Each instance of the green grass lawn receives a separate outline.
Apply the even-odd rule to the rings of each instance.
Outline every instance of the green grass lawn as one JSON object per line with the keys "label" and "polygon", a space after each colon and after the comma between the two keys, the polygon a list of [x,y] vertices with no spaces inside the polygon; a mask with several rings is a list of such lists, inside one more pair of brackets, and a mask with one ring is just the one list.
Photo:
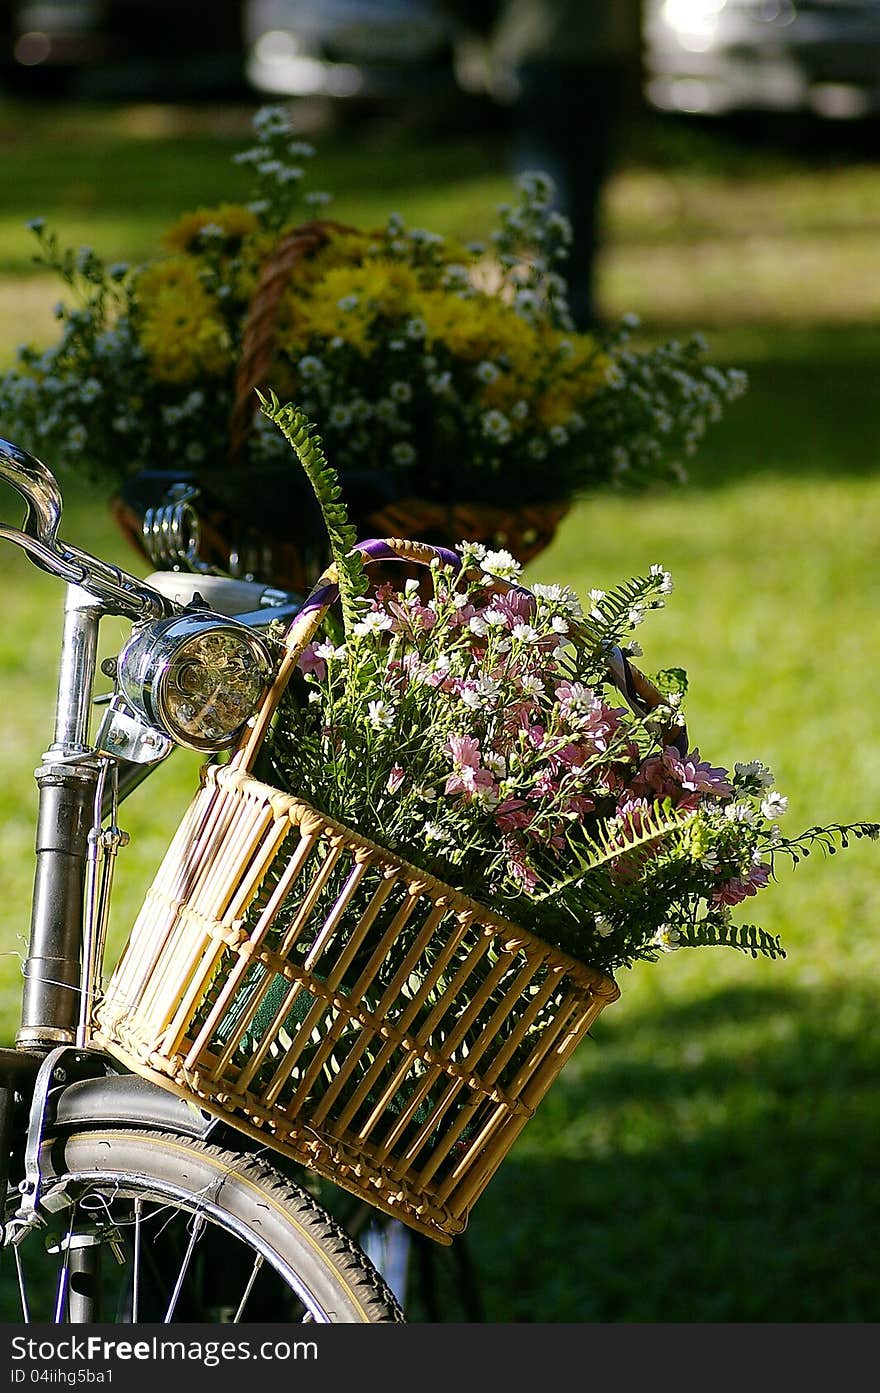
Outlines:
{"label": "green grass lawn", "polygon": [[[751,390],[706,437],[686,488],[631,499],[605,493],[580,502],[529,576],[572,583],[582,594],[661,561],[676,581],[668,606],[640,633],[646,669],[676,664],[690,671],[688,718],[693,740],[714,763],[763,758],[790,799],[787,826],[880,817],[880,745],[874,636],[880,599],[877,519],[880,515],[876,240],[880,224],[880,168],[860,161],[813,168],[793,158],[729,157],[704,145],[695,160],[686,147],[630,157],[609,186],[599,293],[607,315],[636,310],[649,337],[705,328],[714,360],[747,368]],[[788,958],[771,964],[717,948],[680,953],[622,974],[620,1001],[605,1012],[474,1210],[466,1240],[490,1321],[872,1321],[878,1319],[880,1190],[877,1173],[880,972],[878,847],[863,843],[830,860],[816,854],[749,905],[746,917],[781,935]],[[212,123],[154,109],[36,113],[0,107],[0,361],[21,338],[48,338],[56,289],[30,266],[25,219],[42,213],[67,241],[86,241],[116,260],[151,254],[160,230],[181,210],[240,191],[228,159],[246,128],[240,111]],[[33,769],[50,736],[61,589],[6,548],[0,559],[5,586],[0,675],[8,723],[0,729],[0,888],[6,921],[0,968],[2,1039],[13,1037],[32,867]],[[317,140],[314,185],[338,192],[334,215],[365,223],[397,207],[410,221],[463,235],[480,235],[509,187],[498,142],[464,138],[416,146],[387,130]],[[176,757],[125,805],[123,823],[134,839],[122,858],[110,941],[116,949],[195,778],[196,758]],[[93,489],[69,485],[64,532],[71,540],[137,570]],[[18,512],[3,493],[0,517]]]}

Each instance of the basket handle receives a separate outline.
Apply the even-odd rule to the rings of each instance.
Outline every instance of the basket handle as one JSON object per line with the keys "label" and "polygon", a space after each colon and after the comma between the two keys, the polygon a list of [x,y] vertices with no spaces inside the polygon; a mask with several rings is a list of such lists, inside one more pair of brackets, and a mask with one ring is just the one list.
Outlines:
{"label": "basket handle", "polygon": [[[314,636],[328,610],[338,597],[339,591],[337,567],[332,562],[317,580],[284,636],[284,653],[272,685],[268,691],[254,723],[236,749],[231,762],[246,772],[250,770],[262,744],[268,727],[303,651]],[[392,538],[387,540],[373,539],[358,543],[354,549],[363,555],[366,564],[392,560],[414,563],[429,567],[434,559],[461,570],[461,559],[456,552],[442,547],[401,539]]]}
{"label": "basket handle", "polygon": [[[332,562],[317,580],[284,636],[284,653],[275,677],[252,726],[244,734],[232,757],[232,763],[244,772],[250,771],[265,737],[269,725],[302,653],[317,631],[328,610],[338,597],[339,591],[337,567]],[[362,554],[366,564],[392,560],[414,563],[428,567],[436,560],[459,571],[462,567],[461,557],[455,552],[443,547],[396,538],[365,540],[352,549]],[[609,652],[608,676],[637,714],[645,714],[657,708],[665,700],[658,688],[628,660],[618,647]],[[684,725],[673,725],[668,732],[668,743],[675,746],[683,756],[687,752],[688,738]],[[528,593],[527,589],[499,579],[497,586],[503,590],[520,589]]]}

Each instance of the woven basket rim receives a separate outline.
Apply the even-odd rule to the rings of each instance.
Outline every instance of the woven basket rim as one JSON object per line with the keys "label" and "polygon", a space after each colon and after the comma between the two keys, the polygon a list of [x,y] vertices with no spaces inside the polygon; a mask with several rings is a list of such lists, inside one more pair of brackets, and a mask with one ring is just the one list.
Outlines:
{"label": "woven basket rim", "polygon": [[573,957],[517,923],[510,920],[379,843],[366,837],[355,829],[331,817],[301,797],[284,792],[233,765],[207,767],[204,780],[245,794],[249,788],[298,825],[313,820],[391,869],[400,870],[408,880],[423,885],[438,897],[447,898],[453,911],[469,914],[480,923],[516,939],[520,939],[575,978],[591,995],[609,1004],[620,998],[620,987],[611,975]]}

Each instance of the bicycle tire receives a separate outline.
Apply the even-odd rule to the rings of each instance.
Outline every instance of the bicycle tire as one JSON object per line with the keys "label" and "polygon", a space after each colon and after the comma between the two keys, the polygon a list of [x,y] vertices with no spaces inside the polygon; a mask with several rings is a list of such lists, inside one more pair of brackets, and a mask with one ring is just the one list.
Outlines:
{"label": "bicycle tire", "polygon": [[[311,1196],[293,1184],[262,1157],[151,1129],[105,1128],[79,1130],[49,1137],[43,1148],[42,1223],[15,1245],[21,1320],[56,1323],[98,1320],[122,1323],[191,1321],[216,1323],[260,1321],[383,1323],[403,1321],[403,1314],[390,1289],[352,1239]],[[30,1295],[35,1290],[38,1298],[50,1311],[32,1309]],[[51,1279],[45,1270],[48,1246],[55,1260]],[[45,1218],[55,1229],[47,1243]],[[229,1291],[219,1289],[219,1281],[229,1282]]]}

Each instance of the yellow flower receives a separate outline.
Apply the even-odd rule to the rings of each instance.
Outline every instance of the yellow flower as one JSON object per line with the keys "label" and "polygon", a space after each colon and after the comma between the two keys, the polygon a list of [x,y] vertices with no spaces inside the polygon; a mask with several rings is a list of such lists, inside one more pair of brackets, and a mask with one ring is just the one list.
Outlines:
{"label": "yellow flower", "polygon": [[[282,302],[282,312],[293,327],[293,343],[314,337],[325,339],[339,338],[366,357],[372,349],[371,331],[377,320],[401,320],[411,315],[413,297],[418,288],[417,276],[410,266],[378,258],[360,266],[336,267],[330,270],[305,293],[295,286],[290,288]],[[290,352],[293,345],[281,335],[279,341]]]}
{"label": "yellow flower", "polygon": [[476,362],[506,360],[512,374],[528,376],[538,351],[537,335],[532,326],[518,316],[513,308],[499,299],[479,294],[464,298],[441,291],[434,290],[420,293],[413,306],[413,312],[425,322],[428,344],[440,343],[456,356]]}
{"label": "yellow flower", "polygon": [[159,380],[177,383],[190,382],[203,373],[213,377],[222,374],[230,363],[229,336],[223,323],[216,313],[216,306],[199,279],[196,267],[187,257],[176,257],[154,264],[143,271],[137,281],[138,338],[148,358],[152,375]]}
{"label": "yellow flower", "polygon": [[200,241],[202,229],[211,225],[221,228],[225,239],[242,240],[257,228],[258,221],[255,215],[242,205],[224,203],[214,207],[200,208],[181,217],[163,236],[163,243],[174,251],[189,251]]}
{"label": "yellow flower", "polygon": [[291,276],[292,285],[307,289],[326,276],[329,271],[341,267],[357,266],[361,264],[371,240],[367,233],[353,232],[332,232],[327,242],[312,253],[297,260],[292,269]]}
{"label": "yellow flower", "polygon": [[564,425],[600,390],[607,385],[608,356],[600,351],[595,341],[588,335],[547,331],[544,335],[543,347],[548,359],[547,379],[550,384],[541,394],[536,404],[536,414],[544,426]]}

